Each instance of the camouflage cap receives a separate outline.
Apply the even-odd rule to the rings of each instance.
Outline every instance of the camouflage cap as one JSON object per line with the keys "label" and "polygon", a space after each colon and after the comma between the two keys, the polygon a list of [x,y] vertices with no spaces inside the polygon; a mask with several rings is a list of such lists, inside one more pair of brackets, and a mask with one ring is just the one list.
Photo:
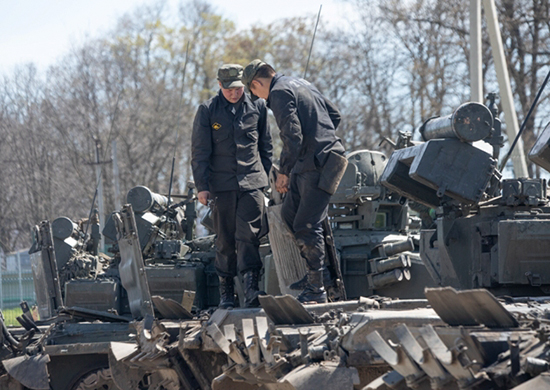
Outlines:
{"label": "camouflage cap", "polygon": [[266,63],[259,59],[255,59],[246,66],[243,72],[243,75],[242,80],[248,91],[250,91],[250,84],[252,81],[258,70],[261,66],[266,65]]}
{"label": "camouflage cap", "polygon": [[217,79],[221,82],[223,88],[226,89],[243,87],[244,85],[241,80],[243,75],[243,67],[237,64],[223,64],[218,70],[218,75]]}

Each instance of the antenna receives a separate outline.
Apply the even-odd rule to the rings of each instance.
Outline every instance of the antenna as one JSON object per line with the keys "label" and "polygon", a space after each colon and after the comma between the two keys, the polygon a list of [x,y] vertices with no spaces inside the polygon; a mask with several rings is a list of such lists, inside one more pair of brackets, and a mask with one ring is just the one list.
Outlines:
{"label": "antenna", "polygon": [[176,125],[176,137],[174,145],[174,149],[172,161],[170,177],[168,193],[168,197],[167,206],[170,206],[171,200],[171,195],[173,180],[174,169],[175,163],[176,150],[178,142],[179,132],[180,114],[183,103],[183,96],[185,77],[186,73],[186,69],[188,61],[189,41],[187,43],[185,63],[184,64],[182,82],[180,94],[180,101],[178,113],[178,117]]}
{"label": "antenna", "polygon": [[527,115],[524,120],[519,131],[516,136],[508,152],[502,161],[500,165],[500,171],[502,171],[505,166],[517,143],[526,126],[526,124],[530,117],[539,99],[541,94],[545,87],[550,77],[550,70],[544,81],[539,89]]}
{"label": "antenna", "polygon": [[[103,169],[99,169],[99,174],[96,178],[97,182],[95,188],[95,190],[89,213],[88,218],[84,232],[85,237],[87,237],[89,227],[91,223],[91,217],[93,213],[95,202],[99,194],[99,188],[102,178]],[[123,93],[122,89],[117,96],[117,98],[109,131],[108,136],[108,142],[110,142],[116,119],[119,105],[120,99]],[[106,147],[102,158],[100,161],[96,146],[96,162],[90,164],[101,164],[106,162],[105,159],[107,150]],[[94,141],[99,139],[99,133],[97,138],[93,137]],[[99,226],[102,228],[105,226]]]}
{"label": "antenna", "polygon": [[305,68],[303,77],[305,80],[307,72],[311,54],[312,52],[313,45],[320,17],[322,7],[322,3],[320,6],[318,15],[311,43],[309,51],[308,57]]}

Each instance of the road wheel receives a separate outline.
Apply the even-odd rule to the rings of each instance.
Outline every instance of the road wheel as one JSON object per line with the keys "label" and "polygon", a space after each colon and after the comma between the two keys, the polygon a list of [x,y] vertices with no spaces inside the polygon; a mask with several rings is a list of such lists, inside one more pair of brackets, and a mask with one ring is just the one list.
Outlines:
{"label": "road wheel", "polygon": [[110,368],[103,368],[90,372],[82,377],[79,381],[73,388],[73,390],[119,390],[112,378]]}

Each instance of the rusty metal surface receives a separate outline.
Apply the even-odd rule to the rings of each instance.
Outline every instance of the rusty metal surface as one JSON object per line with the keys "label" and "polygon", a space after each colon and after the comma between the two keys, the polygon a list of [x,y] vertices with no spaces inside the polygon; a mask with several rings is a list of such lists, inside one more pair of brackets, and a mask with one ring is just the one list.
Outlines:
{"label": "rusty metal surface", "polygon": [[143,318],[149,315],[154,317],[154,314],[148,282],[145,276],[145,268],[140,245],[137,234],[137,229],[133,211],[131,205],[125,205],[120,213],[113,214],[117,230],[118,242],[121,258],[119,269],[122,284],[128,293],[128,299],[133,318]]}
{"label": "rusty metal surface", "polygon": [[476,289],[478,290],[473,290],[463,291],[458,294],[463,304],[472,312],[474,317],[479,323],[491,328],[509,328],[519,326],[518,322],[490,292],[486,290]]}
{"label": "rusty metal surface", "polygon": [[214,324],[220,325],[230,313],[229,314],[229,310],[225,309],[218,309],[214,311],[214,313],[210,316],[209,323],[209,324],[216,323]]}
{"label": "rusty metal surface", "polygon": [[77,346],[81,344],[101,343],[115,341],[126,341],[130,339],[130,335],[136,332],[130,323],[124,322],[65,322],[51,329],[51,333],[48,337],[48,343],[52,345],[73,345]]}
{"label": "rusty metal surface", "polygon": [[151,298],[155,308],[158,310],[161,315],[161,318],[168,319],[192,319],[193,315],[186,309],[176,301],[170,299],[166,299],[160,296],[152,296]]}
{"label": "rusty metal surface", "polygon": [[[333,336],[329,339],[323,336],[324,327],[307,325],[300,327],[296,325],[281,328],[276,331],[270,331],[266,317],[258,316],[254,319],[243,319],[241,324],[227,324],[221,330],[214,322],[206,328],[206,334],[215,341],[228,358],[228,363],[224,368],[224,373],[213,381],[212,389],[237,389],[236,384],[244,383],[248,386],[259,386],[266,390],[313,390],[324,388],[353,389],[360,382],[356,368],[343,365],[336,344],[338,338]],[[289,335],[284,331],[294,329],[300,336],[304,349],[297,349],[297,343],[281,343]],[[333,341],[332,347],[324,344]],[[311,365],[302,363],[311,361]],[[297,354],[300,350],[302,355]]]}
{"label": "rusty metal surface", "polygon": [[63,306],[63,301],[55,252],[50,221],[42,221],[39,227],[35,226],[35,233],[38,238],[40,247],[38,251],[31,254],[31,259],[38,309],[41,319],[48,319],[55,315],[57,309]]}
{"label": "rusty metal surface", "polygon": [[117,361],[122,360],[136,352],[138,350],[138,346],[133,343],[115,342],[111,342],[110,345],[110,352]]}
{"label": "rusty metal surface", "polygon": [[107,313],[112,312],[121,313],[121,291],[120,281],[113,279],[91,279],[79,278],[65,282],[65,305],[68,307],[75,307]]}
{"label": "rusty metal surface", "polygon": [[[401,375],[407,379],[408,383],[413,383],[417,382],[425,376],[425,374],[410,356],[406,353],[404,348],[400,345],[396,345],[395,349],[390,346],[377,330],[367,335],[367,339],[375,351],[395,370]],[[421,350],[419,354],[423,354]]]}
{"label": "rusty metal surface", "polygon": [[[418,328],[410,328],[405,324],[401,324],[393,329],[397,342],[389,343],[381,337],[378,331],[374,331],[367,337],[373,348],[405,381],[405,385],[400,384],[400,389],[416,389],[423,388],[440,389],[475,388],[474,386],[486,381],[488,376],[480,370],[484,363],[484,352],[479,342],[474,342],[468,331],[461,327],[433,327],[429,325]],[[385,378],[380,377],[365,388],[369,389],[384,389]],[[399,382],[398,377],[393,378]]]}
{"label": "rusty metal surface", "polygon": [[[260,390],[260,386],[255,384],[249,384],[245,382],[237,382],[233,381],[230,377],[226,376],[221,376],[223,377],[216,378],[213,382],[212,386],[212,390]],[[279,389],[274,389],[277,390]]]}
{"label": "rusty metal surface", "polygon": [[[516,219],[509,221],[499,221],[498,228],[499,239],[498,243],[499,259],[499,267],[498,272],[499,278],[499,282],[505,284],[522,284],[541,285],[550,283],[550,272],[548,272],[550,264],[550,220],[525,220]],[[521,184],[527,186],[526,182]]]}
{"label": "rusty metal surface", "polygon": [[58,345],[46,345],[44,348],[45,353],[51,356],[74,356],[90,354],[106,354],[109,350],[111,342],[95,342],[91,343],[87,343],[64,344]]}
{"label": "rusty metal surface", "polygon": [[421,335],[431,352],[443,367],[455,378],[464,383],[474,381],[474,376],[471,370],[462,366],[459,362],[457,358],[458,353],[456,349],[448,348],[439,337],[437,333],[431,325],[426,325],[419,329]]}
{"label": "rusty metal surface", "polygon": [[[156,389],[175,390],[182,389],[182,383],[179,379],[178,372],[173,367],[173,363],[168,352],[167,345],[168,337],[167,328],[161,323],[157,321],[146,319],[135,324],[137,345],[128,343],[112,343],[109,353],[109,363],[113,380],[120,389],[131,389],[138,388],[144,383],[148,383],[149,388]],[[191,386],[185,386],[189,383],[185,380],[183,389],[193,390]]]}
{"label": "rusty metal surface", "polygon": [[34,286],[36,295],[37,309],[39,314],[42,319],[46,319],[51,317],[54,311],[52,301],[47,293],[48,289],[47,273],[44,264],[45,263],[42,259],[42,251],[31,253],[30,255],[31,265],[33,274]]}
{"label": "rusty metal surface", "polygon": [[459,325],[469,326],[478,325],[478,323],[467,308],[463,306],[462,302],[457,297],[457,291],[449,287],[436,289],[427,289],[425,294],[431,306],[437,313],[443,321],[452,326]]}
{"label": "rusty metal surface", "polygon": [[184,290],[183,296],[182,299],[181,306],[189,312],[191,312],[193,305],[194,300],[195,300],[196,293],[197,292],[193,291]]}
{"label": "rusty metal surface", "polygon": [[30,389],[37,390],[47,390],[50,388],[49,384],[47,364],[50,362],[50,357],[45,354],[31,356],[25,355],[1,361],[9,375],[18,381],[24,386]]}
{"label": "rusty metal surface", "polygon": [[0,389],[5,390],[25,390],[20,382],[17,381],[7,374],[3,374],[5,375],[0,375]]}
{"label": "rusty metal surface", "polygon": [[394,330],[395,333],[406,352],[429,377],[433,388],[442,388],[451,381],[451,377],[443,367],[441,362],[433,355],[430,349],[420,345],[419,340],[415,338],[406,324],[399,324]]}
{"label": "rusty metal surface", "polygon": [[302,324],[309,324],[314,322],[313,318],[298,300],[292,296],[288,295],[274,297],[269,295],[259,297],[260,304],[268,316],[276,325],[293,324],[299,325]]}
{"label": "rusty metal surface", "polygon": [[391,371],[379,377],[367,385],[361,390],[387,390],[388,388],[398,390],[403,390],[407,388],[405,384],[405,378],[396,371]]}
{"label": "rusty metal surface", "polygon": [[89,309],[82,308],[78,307],[64,307],[59,310],[59,314],[66,314],[72,316],[81,318],[86,320],[93,321],[98,320],[106,322],[130,322],[131,318],[110,313],[104,311],[100,311]]}
{"label": "rusty metal surface", "polygon": [[111,370],[108,368],[100,368],[90,372],[81,378],[79,382],[73,387],[73,390],[118,390],[119,388],[115,383],[112,377]]}
{"label": "rusty metal surface", "polygon": [[277,275],[279,282],[279,287],[282,294],[298,295],[300,291],[292,290],[288,288],[291,284],[301,279],[307,273],[307,267],[303,258],[301,257],[299,249],[294,236],[281,217],[281,209],[282,205],[275,205],[267,208],[267,214],[269,226],[269,240],[271,247]]}
{"label": "rusty metal surface", "polygon": [[[244,319],[252,319],[256,320],[261,317],[266,318],[264,310],[260,308],[249,308],[247,309],[236,309],[230,310],[218,309],[215,311],[207,322],[207,326],[215,323],[222,330],[226,324],[241,324]],[[202,339],[201,348],[206,351],[221,352],[219,347],[209,336]]]}
{"label": "rusty metal surface", "polygon": [[335,246],[334,236],[330,224],[329,218],[328,217],[323,220],[323,235],[325,242],[325,265],[331,276],[331,284],[326,286],[328,296],[330,301],[345,301],[347,298],[347,294],[344,285],[344,281],[342,273],[342,269],[340,259]]}
{"label": "rusty metal surface", "polygon": [[131,368],[123,362],[124,358],[131,355],[135,350],[129,348],[125,349],[121,348],[122,346],[118,345],[113,347],[109,352],[108,359],[113,380],[120,389],[131,389],[138,388],[139,384],[146,372],[146,371],[138,367]]}
{"label": "rusty metal surface", "polygon": [[344,390],[353,390],[355,384],[359,384],[359,378],[356,368],[341,366],[335,362],[323,362],[318,364],[305,365],[297,368],[279,380],[282,383],[287,383],[291,385],[291,389],[300,390],[335,389]]}
{"label": "rusty metal surface", "polygon": [[513,388],[512,390],[550,390],[550,373],[542,373],[542,374],[520,385]]}
{"label": "rusty metal surface", "polygon": [[373,310],[362,312],[355,312],[350,314],[350,329],[343,335],[341,343],[344,349],[351,353],[357,351],[372,351],[366,336],[373,331],[377,330],[385,340],[394,338],[392,328],[401,323],[405,323],[411,326],[422,326],[426,324],[439,325],[446,325],[433,309],[423,308],[413,310]]}
{"label": "rusty metal surface", "polygon": [[482,324],[491,328],[503,328],[518,327],[518,322],[512,315],[491,293],[486,290],[470,290],[457,292],[456,290],[450,287],[441,288],[426,289],[426,296],[432,307],[443,320],[450,325],[455,326],[460,325],[467,326],[478,325]]}

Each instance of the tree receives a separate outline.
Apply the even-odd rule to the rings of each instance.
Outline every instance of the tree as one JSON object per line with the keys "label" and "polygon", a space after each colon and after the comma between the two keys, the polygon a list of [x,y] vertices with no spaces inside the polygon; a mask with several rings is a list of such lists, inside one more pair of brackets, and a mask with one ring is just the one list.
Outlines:
{"label": "tree", "polygon": [[[169,18],[167,5],[163,2],[137,8],[121,19],[112,31],[85,42],[63,57],[42,76],[32,65],[21,67],[0,81],[0,230],[0,248],[7,251],[29,245],[29,228],[44,218],[52,219],[62,215],[77,219],[88,216],[96,185],[94,160],[96,140],[101,144],[102,175],[105,185],[107,212],[114,209],[110,155],[111,140],[117,140],[121,188],[124,193],[136,185],[144,185],[159,193],[167,193],[172,156],[176,155],[174,192],[184,191],[186,180],[190,179],[190,135],[197,106],[218,92],[217,70],[224,62],[245,64],[258,57],[272,64],[279,73],[303,77],[317,15],[298,16],[240,30],[205,1],[193,0],[180,5],[176,20]],[[384,138],[395,138],[399,130],[412,131],[430,116],[447,114],[469,99],[469,1],[441,2],[434,0],[352,0],[360,21],[347,29],[329,28],[320,22],[306,77],[338,106],[343,117],[338,133],[349,151],[366,148],[391,152],[388,145],[378,146]],[[520,119],[525,116],[546,73],[550,41],[548,0],[497,0],[502,34]],[[548,119],[548,94],[544,95],[527,126],[524,140],[527,151]],[[486,91],[498,91],[488,38],[484,34],[483,69]],[[270,118],[274,135],[278,133],[274,120]]]}

